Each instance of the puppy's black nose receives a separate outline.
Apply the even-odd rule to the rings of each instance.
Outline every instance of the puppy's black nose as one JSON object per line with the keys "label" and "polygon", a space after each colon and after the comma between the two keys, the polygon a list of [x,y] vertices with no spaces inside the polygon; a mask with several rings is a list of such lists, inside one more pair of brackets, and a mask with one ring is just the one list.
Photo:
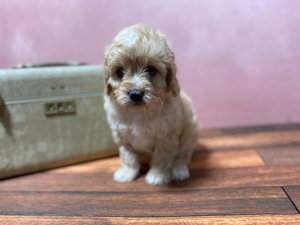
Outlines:
{"label": "puppy's black nose", "polygon": [[135,102],[139,102],[142,101],[144,94],[144,92],[137,90],[133,90],[129,92],[129,96],[131,100]]}

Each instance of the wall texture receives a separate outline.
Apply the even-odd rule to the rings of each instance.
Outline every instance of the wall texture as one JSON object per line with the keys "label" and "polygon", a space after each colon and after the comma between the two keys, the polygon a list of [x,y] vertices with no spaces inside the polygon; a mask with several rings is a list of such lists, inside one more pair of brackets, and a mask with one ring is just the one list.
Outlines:
{"label": "wall texture", "polygon": [[138,23],[145,23],[157,28],[165,33],[176,56],[176,61],[178,68],[178,76],[182,87],[192,98],[200,122],[204,128],[225,127],[279,123],[300,122],[300,1],[294,0],[161,0],[142,1],[136,0],[20,0],[0,0],[0,68],[8,68],[18,63],[76,60],[96,64],[103,63],[103,53],[106,47],[121,28]]}

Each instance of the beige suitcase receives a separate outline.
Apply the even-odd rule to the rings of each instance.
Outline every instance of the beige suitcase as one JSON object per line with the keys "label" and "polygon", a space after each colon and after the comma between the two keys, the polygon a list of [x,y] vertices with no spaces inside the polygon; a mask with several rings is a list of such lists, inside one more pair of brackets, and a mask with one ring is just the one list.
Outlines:
{"label": "beige suitcase", "polygon": [[81,162],[117,155],[117,149],[113,141],[103,106],[103,91],[104,87],[102,66],[76,65],[74,66],[54,66],[42,68],[28,68],[4,70],[0,70],[0,179]]}

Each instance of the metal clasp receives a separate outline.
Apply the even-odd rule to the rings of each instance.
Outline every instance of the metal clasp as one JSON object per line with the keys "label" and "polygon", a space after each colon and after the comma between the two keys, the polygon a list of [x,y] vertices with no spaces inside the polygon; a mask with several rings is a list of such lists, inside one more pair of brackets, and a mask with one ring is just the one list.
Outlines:
{"label": "metal clasp", "polygon": [[75,102],[74,100],[71,100],[67,101],[53,102],[45,103],[45,115],[47,116],[51,116],[67,114],[75,114],[76,112],[76,107]]}
{"label": "metal clasp", "polygon": [[1,96],[0,94],[0,122],[3,122],[4,121],[5,113],[5,108],[4,101]]}

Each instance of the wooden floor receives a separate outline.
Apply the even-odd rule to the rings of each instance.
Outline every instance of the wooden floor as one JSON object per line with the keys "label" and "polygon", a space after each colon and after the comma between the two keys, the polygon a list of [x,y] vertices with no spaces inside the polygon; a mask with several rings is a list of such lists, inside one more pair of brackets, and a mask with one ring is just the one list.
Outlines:
{"label": "wooden floor", "polygon": [[191,180],[179,183],[175,183],[165,186],[150,186],[144,180],[146,169],[136,181],[126,184],[115,183],[112,178],[113,172],[120,166],[120,160],[116,157],[10,179],[0,181],[0,224],[127,224],[145,224],[149,223],[166,224],[300,224],[300,125],[272,126],[202,131],[198,149],[195,154],[190,168],[191,172]]}

